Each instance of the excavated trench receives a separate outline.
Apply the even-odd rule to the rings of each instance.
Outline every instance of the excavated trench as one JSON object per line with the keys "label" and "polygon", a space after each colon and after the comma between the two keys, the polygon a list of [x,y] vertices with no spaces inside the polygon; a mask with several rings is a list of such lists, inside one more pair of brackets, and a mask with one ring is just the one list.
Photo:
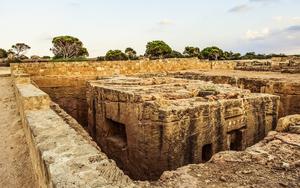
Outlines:
{"label": "excavated trench", "polygon": [[[181,166],[206,162],[217,152],[227,150],[241,151],[261,140],[269,130],[273,129],[277,121],[276,97],[260,97],[254,96],[239,102],[237,98],[233,98],[222,104],[216,99],[214,105],[205,104],[201,105],[196,104],[194,108],[189,108],[189,105],[183,104],[185,110],[176,109],[181,105],[174,97],[173,110],[160,110],[151,102],[135,102],[140,99],[132,99],[130,95],[123,95],[126,91],[118,93],[119,89],[103,88],[87,84],[88,79],[78,85],[78,78],[69,78],[68,84],[58,86],[53,83],[45,84],[43,78],[39,78],[36,82],[42,90],[49,94],[52,100],[79,122],[82,126],[91,136],[98,145],[110,158],[114,159],[119,167],[134,180],[157,180],[165,170],[174,170]],[[211,93],[210,89],[199,93],[195,100],[189,101],[195,103],[203,97],[207,97],[206,93]],[[166,90],[167,94],[179,92],[180,88],[173,84],[175,91]],[[168,86],[161,83],[153,87],[162,89]],[[184,97],[177,100],[186,102]],[[142,96],[150,95],[145,92]],[[192,81],[185,81],[187,85]],[[224,130],[224,124],[228,129]],[[248,106],[244,108],[245,102]],[[117,83],[115,87],[119,87]]]}

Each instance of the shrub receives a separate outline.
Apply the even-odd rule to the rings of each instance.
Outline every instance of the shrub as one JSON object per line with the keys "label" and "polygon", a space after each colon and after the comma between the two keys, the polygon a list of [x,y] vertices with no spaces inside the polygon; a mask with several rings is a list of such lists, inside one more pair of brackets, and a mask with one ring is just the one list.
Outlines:
{"label": "shrub", "polygon": [[189,47],[185,47],[185,49],[183,53],[185,56],[190,57],[199,57],[200,53],[200,49],[197,47],[193,47],[187,46]]}
{"label": "shrub", "polygon": [[127,55],[120,50],[110,50],[106,53],[105,60],[111,61],[124,60],[128,60],[128,59]]}
{"label": "shrub", "polygon": [[153,42],[148,42],[146,46],[146,51],[145,55],[151,59],[156,58],[164,58],[171,54],[172,52],[172,50],[170,46],[168,45],[163,41],[151,41]]}
{"label": "shrub", "polygon": [[7,58],[8,55],[6,50],[0,48],[0,58]]}

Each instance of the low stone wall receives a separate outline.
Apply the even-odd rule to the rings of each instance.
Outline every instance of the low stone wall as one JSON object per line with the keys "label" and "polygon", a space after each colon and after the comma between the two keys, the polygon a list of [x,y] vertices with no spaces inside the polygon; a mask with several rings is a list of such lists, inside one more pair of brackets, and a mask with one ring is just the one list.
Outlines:
{"label": "low stone wall", "polygon": [[25,72],[29,74],[33,77],[40,76],[84,76],[82,75],[89,76],[93,75],[96,76],[111,76],[115,74],[123,74],[123,75],[139,73],[160,72],[166,72],[180,70],[203,69],[205,70],[210,69],[229,69],[233,70],[236,64],[234,61],[206,61],[200,60],[196,58],[184,58],[182,59],[174,59],[152,60],[123,61],[114,61],[92,62],[54,62],[32,63],[21,63],[11,64],[11,67],[14,72]]}
{"label": "low stone wall", "polygon": [[300,73],[300,62],[299,58],[295,58],[289,60],[281,61],[263,60],[251,60],[237,61],[237,63],[234,69],[236,70],[251,71],[268,71],[273,72],[292,73]]}
{"label": "low stone wall", "polygon": [[199,70],[220,69],[233,70],[235,66],[235,62],[231,61],[205,61],[194,58],[188,58],[184,59],[175,59],[153,60],[125,61],[105,62],[59,62],[37,63],[24,63],[12,64],[11,67],[12,71],[18,73],[24,73],[29,74],[32,80],[38,85],[40,89],[46,92],[50,96],[52,100],[58,104],[64,109],[82,125],[87,127],[87,117],[86,92],[86,82],[90,80],[95,80],[99,77],[103,77],[117,75],[130,75],[148,73],[156,73],[195,69]]}
{"label": "low stone wall", "polygon": [[32,161],[34,171],[39,187],[134,187],[133,182],[116,166],[115,162],[111,160],[87,139],[72,128],[57,114],[50,108],[51,101],[48,95],[33,85],[28,75],[23,75],[13,74],[14,84],[17,102],[21,116],[23,127],[25,131],[27,141],[30,148],[30,154]]}

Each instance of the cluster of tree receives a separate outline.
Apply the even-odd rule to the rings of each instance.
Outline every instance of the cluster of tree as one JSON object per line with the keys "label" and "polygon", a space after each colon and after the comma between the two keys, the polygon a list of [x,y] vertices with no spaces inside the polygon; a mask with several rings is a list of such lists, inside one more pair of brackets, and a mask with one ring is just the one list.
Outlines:
{"label": "cluster of tree", "polygon": [[166,58],[184,58],[197,57],[201,59],[204,59],[217,60],[225,58],[224,54],[225,56],[226,54],[226,58],[235,58],[237,55],[235,53],[229,52],[224,52],[219,48],[214,46],[212,47],[208,47],[202,50],[202,51],[197,47],[187,46],[184,51],[183,54],[179,52],[172,50],[170,46],[164,42],[162,41],[152,41],[152,42],[147,43],[145,56],[151,58],[149,59]]}
{"label": "cluster of tree", "polygon": [[284,54],[267,54],[269,55],[263,54],[257,54],[254,52],[250,52],[246,53],[243,57],[242,55],[240,59],[268,59],[274,57],[286,57],[286,55]]}
{"label": "cluster of tree", "polygon": [[[187,58],[196,57],[200,59],[217,60],[228,60],[251,59],[266,59],[274,57],[285,57],[285,54],[271,54],[267,55],[263,54],[255,54],[255,52],[249,52],[242,56],[240,53],[235,53],[231,51],[225,51],[215,46],[205,48],[201,50],[197,47],[189,46],[185,47],[183,53],[174,50],[166,43],[164,41],[156,40],[147,43],[146,48],[145,55],[140,57],[146,57],[151,59],[172,58]],[[52,59],[76,59],[80,58],[84,59],[89,55],[88,51],[84,46],[82,42],[78,38],[71,36],[58,36],[53,38],[52,42],[53,46],[50,50],[53,52],[54,56]],[[127,47],[123,53],[121,50],[109,50],[104,57],[99,57],[98,60],[106,60],[110,61],[117,60],[134,60],[139,59],[136,52],[133,48]],[[10,57],[14,60],[20,60],[29,59],[24,55],[31,47],[24,43],[17,43],[11,47],[11,49],[7,51],[3,49],[0,49],[0,58],[6,58]],[[31,60],[47,59],[51,58],[48,56],[41,57],[37,56],[31,56]]]}
{"label": "cluster of tree", "polygon": [[111,61],[122,60],[136,60],[138,59],[136,51],[133,48],[129,47],[125,49],[125,52],[123,52],[120,50],[109,50],[104,57],[99,57],[96,59],[101,60]]}
{"label": "cluster of tree", "polygon": [[[89,55],[87,50],[83,45],[83,44],[78,38],[70,36],[58,36],[53,38],[52,42],[53,46],[50,50],[52,51],[54,55],[53,59],[67,59],[80,58],[84,58],[88,56]],[[29,59],[25,54],[31,47],[28,45],[24,43],[18,43],[14,45],[13,45],[11,49],[7,51],[3,49],[0,49],[0,58],[9,58],[10,61],[18,61],[22,60]],[[29,58],[34,61],[44,59],[48,60],[52,58],[49,56],[45,56],[41,57],[34,55]]]}
{"label": "cluster of tree", "polygon": [[0,58],[8,58],[10,62],[11,61],[18,61],[26,59],[28,59],[28,58],[25,54],[31,47],[28,45],[24,43],[18,43],[14,45],[12,45],[11,49],[10,49],[7,51],[3,49],[0,49]]}
{"label": "cluster of tree", "polygon": [[186,46],[182,54],[179,52],[172,50],[170,46],[164,42],[162,41],[152,41],[152,42],[147,43],[145,56],[151,58],[149,59],[166,58],[185,58],[198,57],[199,59],[216,60],[232,60],[253,59],[268,59],[274,57],[286,57],[286,55],[282,54],[271,54],[267,55],[263,54],[256,54],[253,52],[249,52],[242,56],[240,53],[235,53],[231,51],[224,51],[221,49],[215,46],[205,48],[201,51],[198,47]]}

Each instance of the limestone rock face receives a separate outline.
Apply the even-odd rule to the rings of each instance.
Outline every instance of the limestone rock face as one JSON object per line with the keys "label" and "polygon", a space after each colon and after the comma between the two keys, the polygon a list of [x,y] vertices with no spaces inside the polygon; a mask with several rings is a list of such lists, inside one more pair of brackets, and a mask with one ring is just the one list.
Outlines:
{"label": "limestone rock face", "polygon": [[115,160],[122,169],[134,179],[157,179],[166,170],[173,170],[181,166],[193,163],[199,163],[208,161],[214,153],[225,150],[242,150],[263,139],[268,132],[275,129],[277,120],[279,97],[266,94],[253,94],[248,90],[244,90],[225,85],[219,85],[202,81],[159,77],[153,78],[114,77],[89,82],[87,95],[89,120],[89,131],[102,150],[111,158]]}
{"label": "limestone rock face", "polygon": [[276,131],[281,132],[287,132],[300,134],[300,114],[295,114],[297,115],[293,115],[281,118],[282,119],[279,119],[277,127],[276,126]]}
{"label": "limestone rock face", "polygon": [[221,152],[213,156],[212,160],[204,164],[194,164],[185,166],[180,168],[175,171],[168,171],[163,174],[158,182],[153,182],[150,187],[173,187],[177,188],[182,187],[196,188],[219,187],[223,187],[227,188],[238,187],[300,187],[300,183],[299,179],[300,173],[300,152],[299,148],[300,144],[300,134],[296,134],[272,132],[260,142],[244,151],[239,152],[229,151]]}

